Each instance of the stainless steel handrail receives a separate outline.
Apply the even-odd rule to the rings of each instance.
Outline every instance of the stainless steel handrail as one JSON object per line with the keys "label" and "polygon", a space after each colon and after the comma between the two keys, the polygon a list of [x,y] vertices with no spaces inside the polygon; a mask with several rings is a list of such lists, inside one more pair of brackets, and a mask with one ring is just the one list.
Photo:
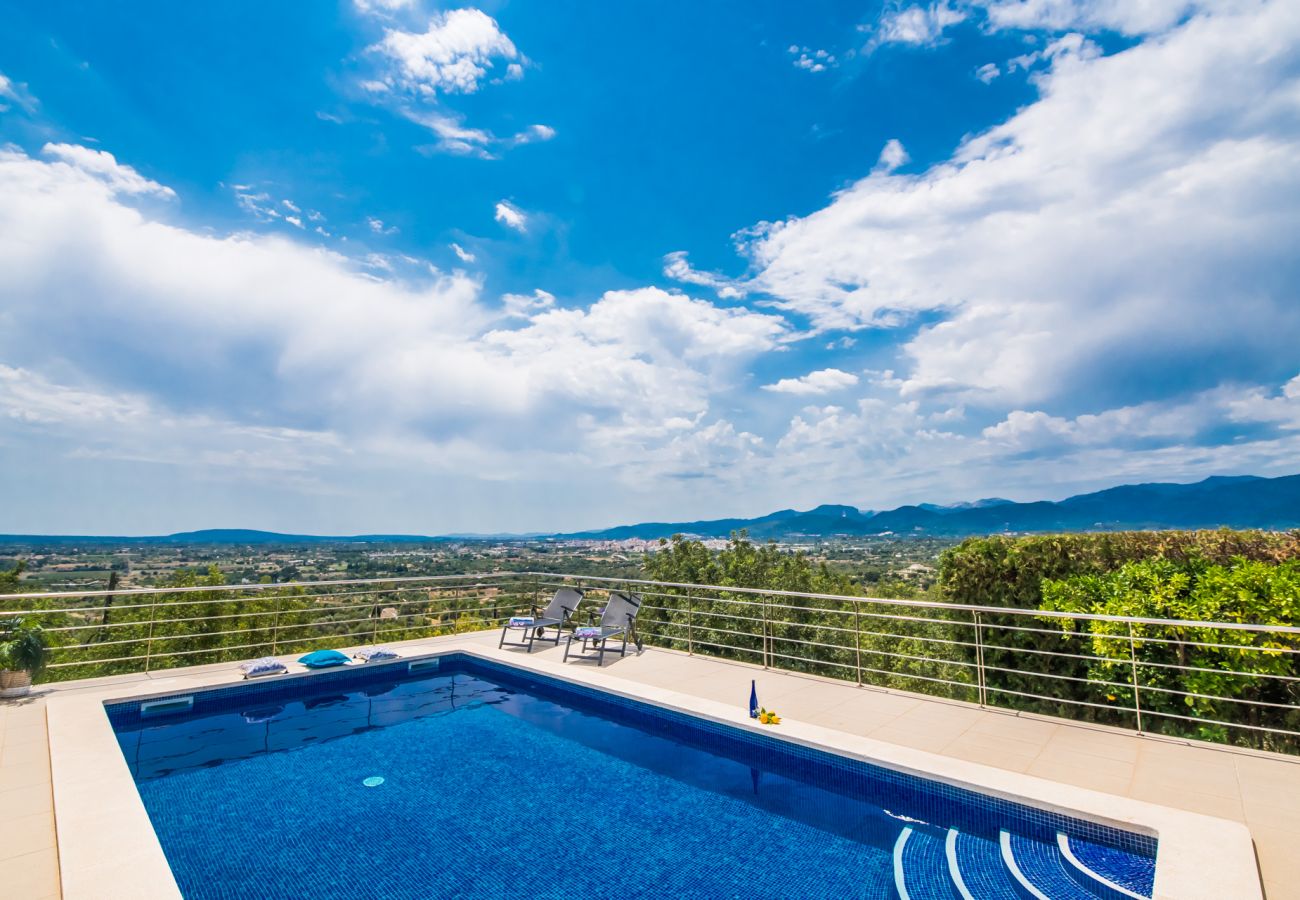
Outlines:
{"label": "stainless steel handrail", "polygon": [[[501,571],[488,573],[9,594],[0,596],[0,615],[67,615],[71,622],[51,625],[50,632],[66,634],[77,643],[55,645],[52,669],[105,665],[150,667],[155,660],[232,656],[240,651],[411,634],[437,634],[465,626],[462,616],[471,615],[470,627],[497,625],[544,590],[573,585],[604,591],[635,589],[649,601],[643,606],[644,638],[692,653],[741,654],[766,666],[839,673],[864,685],[876,676],[990,704],[993,696],[1044,702],[1060,713],[1073,708],[1134,716],[1140,731],[1146,720],[1165,719],[1290,738],[1299,737],[1300,703],[1287,702],[1300,678],[1290,667],[1300,652],[1300,626],[1146,618],[749,588],[558,573]],[[1141,660],[1138,650],[1144,645],[1223,651],[1288,659],[1279,671],[1245,672],[1237,665],[1189,658]],[[1055,697],[1053,685],[1077,684],[1124,695],[1124,701],[1097,702],[1077,690]],[[1218,676],[1240,680],[1214,686],[1223,694],[1191,690],[1182,676]],[[125,650],[129,644],[144,645],[144,653],[94,659],[96,648]],[[404,608],[388,620],[358,612],[385,604]],[[1204,702],[1197,708],[1155,703],[1160,696]],[[1068,643],[1014,647],[1034,634]],[[1263,695],[1223,696],[1251,685],[1269,688]],[[1069,622],[1107,623],[1104,631],[1069,628]],[[1251,721],[1228,721],[1222,716],[1243,706]],[[195,604],[217,606],[212,616],[196,615]],[[1252,643],[1252,636],[1272,636],[1271,647]],[[1223,631],[1240,634],[1242,643],[1225,643]],[[217,646],[192,648],[183,642],[207,640]],[[1084,674],[1080,664],[1114,667]],[[1050,668],[1056,661],[1076,665],[1075,669]],[[37,609],[4,609],[18,604],[41,606]],[[91,641],[85,632],[100,633],[106,640]],[[1074,647],[1074,640],[1094,641],[1090,647]],[[81,605],[108,596],[113,602]],[[1109,646],[1120,652],[1103,657]]]}

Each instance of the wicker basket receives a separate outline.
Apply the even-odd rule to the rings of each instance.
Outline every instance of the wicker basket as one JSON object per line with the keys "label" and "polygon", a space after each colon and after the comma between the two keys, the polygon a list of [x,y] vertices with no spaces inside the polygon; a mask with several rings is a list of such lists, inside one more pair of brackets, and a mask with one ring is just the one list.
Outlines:
{"label": "wicker basket", "polygon": [[25,696],[30,692],[31,684],[31,676],[29,672],[10,670],[0,670],[0,698],[12,698]]}

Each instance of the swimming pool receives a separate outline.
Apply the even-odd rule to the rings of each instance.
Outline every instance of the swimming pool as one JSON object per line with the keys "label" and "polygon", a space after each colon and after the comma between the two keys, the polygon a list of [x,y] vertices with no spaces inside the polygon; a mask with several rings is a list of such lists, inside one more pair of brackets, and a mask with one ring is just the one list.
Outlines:
{"label": "swimming pool", "polygon": [[1036,898],[1150,897],[1156,839],[935,782],[473,657],[451,654],[416,672],[405,662],[243,684],[184,696],[107,704],[109,717],[178,884],[186,897],[596,897],[695,896],[701,897]]}

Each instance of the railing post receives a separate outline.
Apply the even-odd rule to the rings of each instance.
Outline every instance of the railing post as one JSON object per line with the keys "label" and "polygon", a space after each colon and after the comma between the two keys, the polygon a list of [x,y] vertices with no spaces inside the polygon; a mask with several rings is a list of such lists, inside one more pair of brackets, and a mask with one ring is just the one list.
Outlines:
{"label": "railing post", "polygon": [[764,595],[763,604],[763,633],[762,637],[763,657],[763,665],[765,669],[769,668],[769,602],[768,598]]}
{"label": "railing post", "polygon": [[860,618],[858,606],[858,601],[854,600],[852,613],[854,618],[855,630],[855,654],[856,660],[855,664],[857,684],[860,688],[863,684],[861,660],[861,645]]}
{"label": "railing post", "polygon": [[145,667],[144,671],[147,673],[150,671],[152,647],[156,618],[156,614],[158,599],[158,595],[154,594],[152,598],[151,613],[146,651]]}
{"label": "railing post", "polygon": [[277,597],[277,604],[273,619],[272,656],[278,655],[278,630],[279,620],[284,602],[284,598],[282,595]]}
{"label": "railing post", "polygon": [[986,676],[982,635],[982,621],[978,611],[973,611],[977,648],[977,670],[979,705],[983,707],[987,706],[987,695]]}
{"label": "railing post", "polygon": [[370,644],[376,644],[378,626],[382,612],[378,597],[376,597],[376,601],[372,606],[372,632]]}
{"label": "railing post", "polygon": [[1134,710],[1136,715],[1137,729],[1139,734],[1144,732],[1140,699],[1140,691],[1137,677],[1135,643],[1133,625],[1130,621],[1128,625],[1128,632],[1130,651],[1131,680],[1134,692]]}
{"label": "railing post", "polygon": [[693,655],[693,596],[688,594],[688,620],[687,624],[688,628],[688,655]]}

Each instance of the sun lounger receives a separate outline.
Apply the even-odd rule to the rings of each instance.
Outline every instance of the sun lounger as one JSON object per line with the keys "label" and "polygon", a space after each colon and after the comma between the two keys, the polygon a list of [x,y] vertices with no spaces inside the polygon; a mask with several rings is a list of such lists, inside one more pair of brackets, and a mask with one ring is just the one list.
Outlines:
{"label": "sun lounger", "polygon": [[[540,610],[533,606],[531,616],[520,616],[512,617],[503,628],[499,648],[507,646],[525,647],[531,652],[535,640],[552,641],[558,646],[562,627],[572,617],[583,597],[583,591],[575,588],[560,588],[555,594],[546,607]],[[523,631],[522,638],[518,640],[506,640],[512,631]],[[554,638],[546,637],[546,629],[554,629]]]}
{"label": "sun lounger", "polygon": [[576,658],[590,658],[589,648],[594,651],[599,665],[603,663],[603,656],[611,639],[621,638],[620,656],[624,656],[630,638],[640,651],[642,642],[636,637],[635,624],[643,599],[637,594],[612,591],[599,623],[577,628],[569,637],[565,650],[564,661],[568,662],[575,639],[581,641],[581,650],[575,654]]}

